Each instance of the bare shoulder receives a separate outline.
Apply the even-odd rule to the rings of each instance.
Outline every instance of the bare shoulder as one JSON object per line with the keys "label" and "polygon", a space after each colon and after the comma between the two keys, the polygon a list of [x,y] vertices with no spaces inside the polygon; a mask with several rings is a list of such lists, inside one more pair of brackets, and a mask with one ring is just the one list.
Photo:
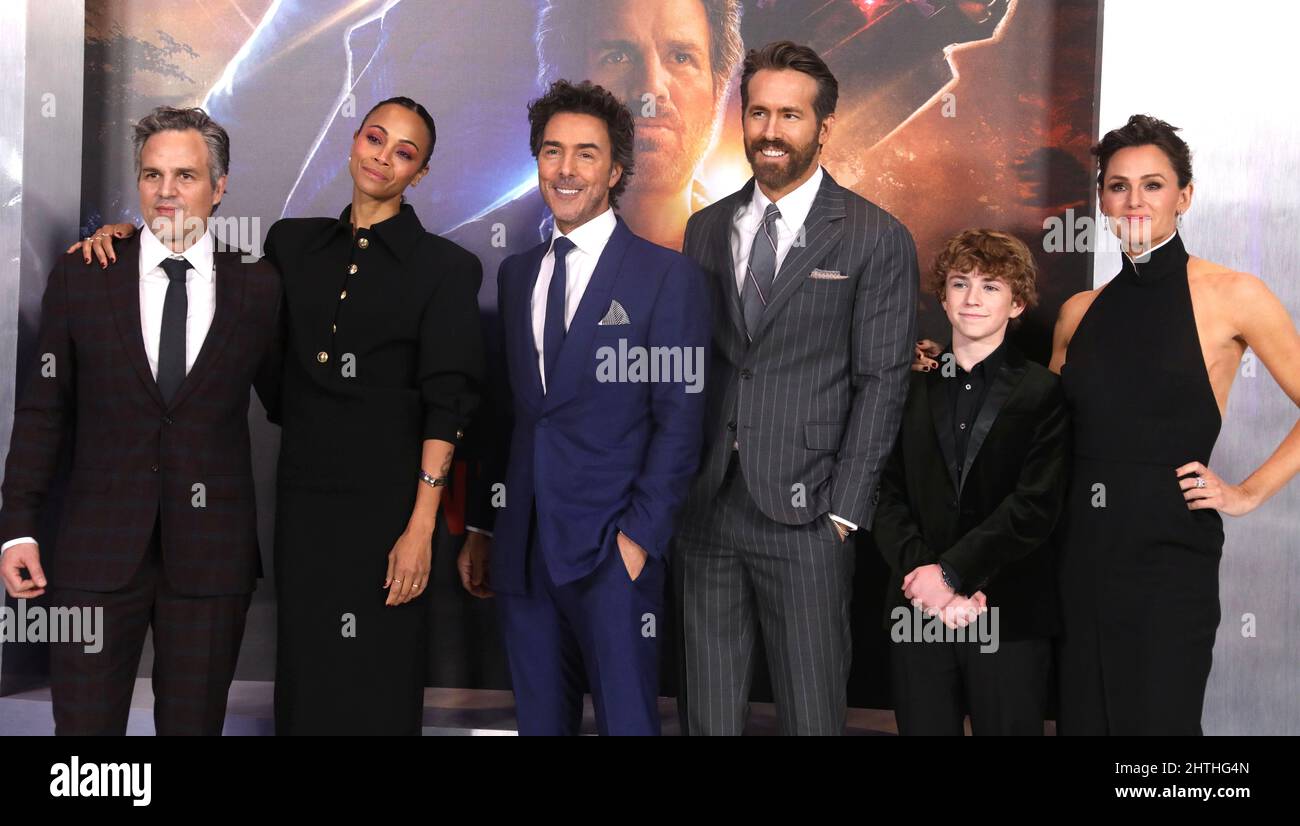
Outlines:
{"label": "bare shoulder", "polygon": [[1104,287],[1103,287],[1078,292],[1065,301],[1058,312],[1057,329],[1068,334],[1074,330]]}
{"label": "bare shoulder", "polygon": [[1189,289],[1209,299],[1201,304],[1210,308],[1220,308],[1229,316],[1239,319],[1249,319],[1279,307],[1280,302],[1263,280],[1252,274],[1235,270],[1207,260],[1191,256],[1188,263],[1188,277]]}
{"label": "bare shoulder", "polygon": [[1053,345],[1049,368],[1054,373],[1060,373],[1065,362],[1069,344],[1080,322],[1097,296],[1105,288],[1104,287],[1078,292],[1063,303],[1059,311],[1053,334]]}

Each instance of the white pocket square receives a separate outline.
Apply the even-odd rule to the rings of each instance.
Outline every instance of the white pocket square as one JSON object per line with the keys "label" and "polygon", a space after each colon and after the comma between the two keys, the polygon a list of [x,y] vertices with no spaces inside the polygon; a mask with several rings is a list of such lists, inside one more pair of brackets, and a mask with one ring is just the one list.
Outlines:
{"label": "white pocket square", "polygon": [[818,269],[813,269],[809,274],[809,279],[824,280],[846,280],[849,276],[838,271]]}
{"label": "white pocket square", "polygon": [[630,324],[629,318],[623,306],[616,300],[612,300],[609,308],[604,316],[598,323],[599,326],[607,326],[626,325]]}

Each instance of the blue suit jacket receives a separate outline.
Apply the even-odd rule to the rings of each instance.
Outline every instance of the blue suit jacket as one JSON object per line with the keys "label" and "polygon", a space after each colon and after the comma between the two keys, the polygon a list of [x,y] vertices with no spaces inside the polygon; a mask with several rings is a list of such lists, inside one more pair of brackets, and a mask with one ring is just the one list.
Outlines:
{"label": "blue suit jacket", "polygon": [[[554,583],[572,582],[592,572],[607,553],[617,553],[616,536],[620,530],[658,559],[665,558],[675,519],[697,469],[703,442],[704,381],[711,336],[710,299],[705,275],[690,259],[633,235],[620,218],[604,250],[568,330],[553,380],[543,394],[532,327],[531,296],[549,241],[503,261],[498,274],[500,325],[512,399],[513,426],[505,475],[505,506],[496,508],[490,586],[505,595],[526,593],[525,565],[534,505],[537,513],[536,539]],[[639,348],[683,367],[640,375],[634,370]],[[628,324],[600,324],[615,300],[627,312]],[[696,371],[693,377],[686,374],[687,357]]]}

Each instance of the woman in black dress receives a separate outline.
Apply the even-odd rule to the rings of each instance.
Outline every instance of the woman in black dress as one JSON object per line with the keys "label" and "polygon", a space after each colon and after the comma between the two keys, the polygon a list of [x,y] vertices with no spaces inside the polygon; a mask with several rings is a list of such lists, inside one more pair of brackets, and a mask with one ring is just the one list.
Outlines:
{"label": "woman in black dress", "polygon": [[432,536],[453,453],[476,406],[484,367],[477,301],[482,269],[473,254],[425,230],[401,193],[424,178],[435,137],[433,121],[420,105],[399,97],[382,102],[367,115],[357,133],[348,162],[354,185],[352,203],[338,218],[286,219],[271,226],[264,249],[283,277],[287,322],[276,526],[277,631],[276,733],[420,734],[429,612],[423,596],[430,572]]}
{"label": "woman in black dress", "polygon": [[[426,176],[435,138],[435,124],[423,107],[407,98],[392,98],[374,106],[357,130],[347,163],[354,183],[352,203],[338,218],[280,219],[268,232],[264,250],[281,274],[286,305],[275,545],[277,628],[275,719],[277,734],[420,734],[427,650],[427,588],[436,518],[455,449],[476,406],[484,368],[477,299],[482,270],[476,256],[425,230],[401,194]],[[85,255],[112,256],[110,237],[127,237],[135,227],[119,223],[81,244]]]}
{"label": "woman in black dress", "polygon": [[1192,199],[1190,152],[1172,126],[1148,116],[1133,116],[1125,127],[1109,132],[1096,147],[1100,207],[1125,250],[1120,272],[1103,287],[1073,296],[1062,308],[1054,336],[1052,369],[1060,373],[1074,423],[1074,461],[1063,534],[1061,576],[1064,631],[1061,642],[1059,734],[1199,734],[1203,701],[1219,619],[1218,568],[1224,538],[1220,513],[1244,515],[1279,490],[1300,468],[1300,423],[1264,464],[1239,485],[1230,484],[1208,468],[1232,382],[1246,347],[1253,350],[1292,399],[1300,405],[1300,336],[1283,306],[1259,279],[1188,255],[1177,228]]}

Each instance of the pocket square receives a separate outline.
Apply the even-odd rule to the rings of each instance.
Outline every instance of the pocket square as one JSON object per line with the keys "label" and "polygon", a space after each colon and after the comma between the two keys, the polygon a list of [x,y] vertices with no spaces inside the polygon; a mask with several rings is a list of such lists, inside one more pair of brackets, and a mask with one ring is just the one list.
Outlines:
{"label": "pocket square", "polygon": [[604,316],[598,323],[599,326],[607,326],[626,325],[630,324],[629,318],[623,306],[616,300],[612,300],[609,308]]}
{"label": "pocket square", "polygon": [[838,271],[818,269],[813,269],[809,274],[809,279],[824,280],[843,280],[848,279],[848,276]]}

